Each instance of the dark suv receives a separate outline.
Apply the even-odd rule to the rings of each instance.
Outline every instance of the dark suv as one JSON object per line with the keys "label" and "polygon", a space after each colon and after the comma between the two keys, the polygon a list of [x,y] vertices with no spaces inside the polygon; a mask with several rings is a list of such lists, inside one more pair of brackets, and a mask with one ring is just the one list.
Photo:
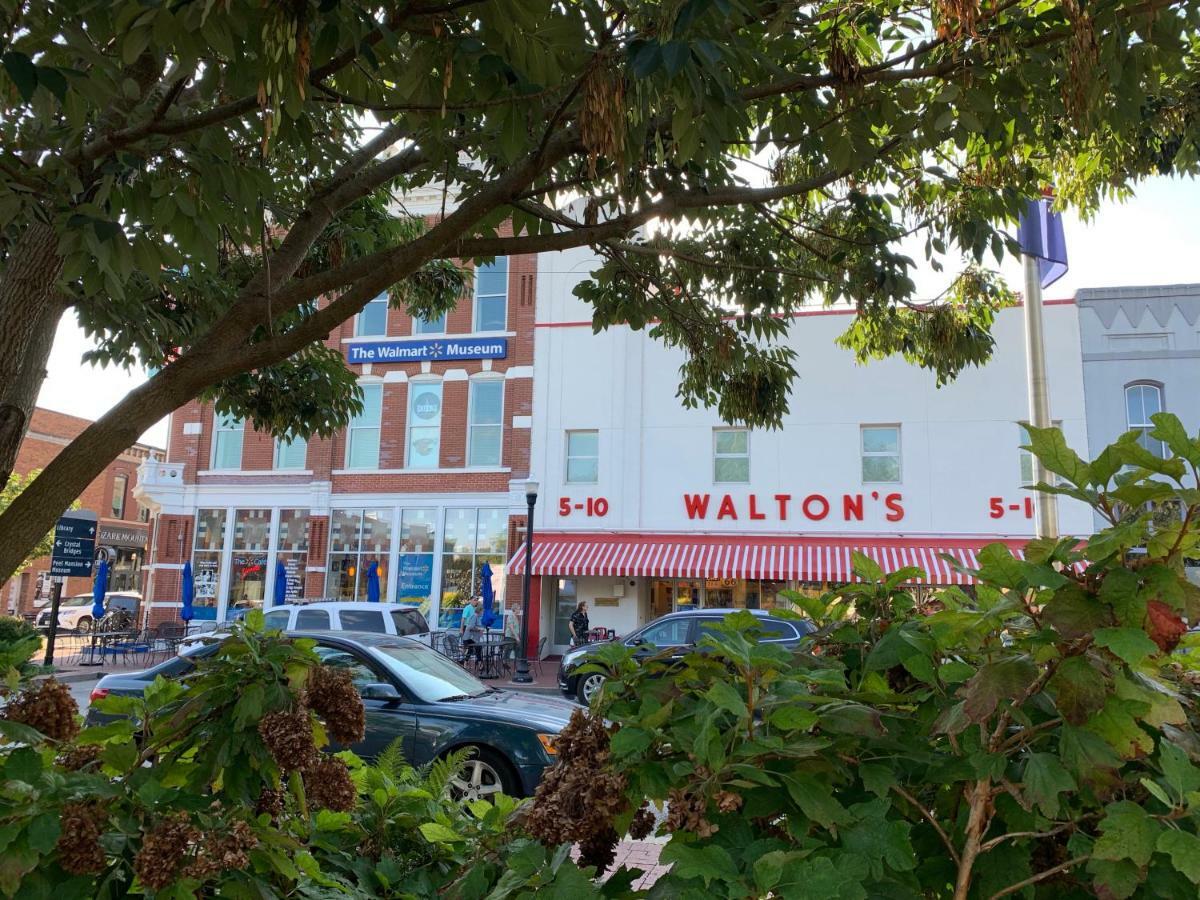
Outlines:
{"label": "dark suv", "polygon": [[[681,657],[694,648],[708,626],[739,610],[730,608],[710,608],[675,612],[656,619],[625,638],[620,639],[619,643],[635,648],[635,659],[669,651],[671,657]],[[587,705],[604,680],[604,675],[594,672],[579,676],[576,671],[588,662],[596,649],[614,642],[599,642],[572,649],[563,655],[558,672],[558,684],[561,691]],[[772,616],[768,610],[745,610],[756,616],[762,629],[760,641],[780,644],[794,650],[807,635],[816,630],[808,620],[783,619]]]}

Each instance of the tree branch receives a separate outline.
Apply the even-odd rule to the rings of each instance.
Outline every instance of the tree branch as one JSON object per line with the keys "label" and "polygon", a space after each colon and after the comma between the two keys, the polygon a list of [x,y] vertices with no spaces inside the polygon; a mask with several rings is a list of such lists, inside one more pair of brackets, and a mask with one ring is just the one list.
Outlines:
{"label": "tree branch", "polygon": [[892,789],[911,804],[929,823],[937,833],[957,866],[961,864],[961,858],[956,848],[936,818],[913,796],[906,790],[897,784],[892,784]]}
{"label": "tree branch", "polygon": [[990,900],[996,900],[1017,892],[1023,889],[1076,866],[1087,861],[1090,857],[1084,856],[1079,856],[1053,867],[1015,884],[1009,886],[991,896]]}

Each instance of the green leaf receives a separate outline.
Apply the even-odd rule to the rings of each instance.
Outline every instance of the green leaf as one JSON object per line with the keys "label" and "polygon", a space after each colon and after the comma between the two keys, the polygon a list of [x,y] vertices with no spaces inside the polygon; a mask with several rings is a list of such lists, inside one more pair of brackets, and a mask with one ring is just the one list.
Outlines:
{"label": "green leaf", "polygon": [[28,102],[32,100],[38,81],[36,68],[28,56],[16,51],[7,51],[0,59],[7,73],[24,101]]}
{"label": "green leaf", "polygon": [[834,798],[832,790],[828,783],[818,779],[812,775],[803,774],[787,777],[786,782],[788,791],[805,816],[833,832],[838,826],[850,824],[852,818],[844,807]]}
{"label": "green leaf", "polygon": [[1102,628],[1094,632],[1095,643],[1099,646],[1104,647],[1131,666],[1137,666],[1145,659],[1159,652],[1159,648],[1142,629],[1128,627]]}
{"label": "green leaf", "polygon": [[1138,866],[1144,866],[1149,863],[1163,826],[1150,816],[1142,807],[1131,801],[1119,801],[1106,807],[1106,816],[1098,823],[1101,834],[1093,849],[1094,858],[1116,861],[1128,859]]}
{"label": "green leaf", "polygon": [[612,737],[610,743],[610,749],[613,756],[618,759],[640,753],[649,747],[653,740],[653,735],[649,732],[633,727],[626,726],[617,731]]}
{"label": "green leaf", "polygon": [[1153,750],[1154,744],[1150,735],[1139,726],[1138,719],[1149,708],[1143,703],[1109,697],[1101,711],[1090,718],[1085,727],[1101,737],[1121,756],[1126,759],[1132,759],[1147,755]]}
{"label": "green leaf", "polygon": [[1064,478],[1074,486],[1081,487],[1090,483],[1090,473],[1088,465],[1068,446],[1060,429],[1056,428],[1039,428],[1025,424],[1021,424],[1029,436],[1029,444],[1023,448],[1028,450],[1040,459],[1046,469]]}
{"label": "green leaf", "polygon": [[43,768],[43,764],[41,756],[37,751],[29,747],[22,747],[10,753],[4,766],[3,773],[5,778],[27,784],[33,784],[38,780]]}
{"label": "green leaf", "polygon": [[961,691],[964,702],[963,710],[970,721],[980,722],[988,718],[996,709],[1002,699],[1016,699],[1032,684],[1039,674],[1037,666],[1027,657],[1019,656],[985,664],[972,678]]}
{"label": "green leaf", "polygon": [[1189,794],[1200,789],[1200,769],[1193,764],[1185,751],[1173,743],[1164,739],[1159,742],[1159,758],[1164,777],[1179,801]]}
{"label": "green leaf", "polygon": [[783,872],[783,867],[790,854],[777,850],[764,854],[756,859],[753,866],[756,885],[760,888],[764,895],[779,882]]}
{"label": "green leaf", "polygon": [[911,826],[906,821],[886,818],[889,806],[884,800],[875,800],[868,803],[853,805],[850,813],[859,817],[858,823],[847,829],[842,838],[842,845],[848,851],[862,858],[867,864],[873,878],[882,879],[886,868],[899,872],[906,872],[916,868],[917,860],[910,839]]}
{"label": "green leaf", "polygon": [[672,865],[672,873],[679,878],[701,878],[707,887],[714,881],[736,881],[738,877],[738,868],[729,853],[723,848],[714,844],[696,847],[673,840],[665,846],[660,855],[660,863]]}
{"label": "green leaf", "polygon": [[34,745],[39,744],[44,740],[44,736],[34,728],[22,723],[0,718],[0,735],[7,741]]}
{"label": "green leaf", "polygon": [[738,716],[743,716],[747,714],[746,698],[738,692],[727,680],[715,680],[705,694],[705,698],[716,707],[726,710]]}
{"label": "green leaf", "polygon": [[1137,890],[1142,881],[1142,874],[1138,866],[1127,860],[1113,861],[1094,858],[1088,863],[1087,869],[1094,877],[1095,896],[1102,897],[1106,900],[1123,900],[1132,896]]}
{"label": "green leaf", "polygon": [[1169,855],[1173,866],[1195,884],[1200,885],[1200,838],[1191,833],[1176,829],[1169,829],[1159,835],[1155,846],[1158,851]]}
{"label": "green leaf", "polygon": [[1086,658],[1077,656],[1064,659],[1055,674],[1048,682],[1047,689],[1053,698],[1059,711],[1067,721],[1077,725],[1083,724],[1097,711],[1102,708],[1108,694],[1108,683],[1105,678]]}
{"label": "green leaf", "polygon": [[422,835],[431,844],[443,843],[456,843],[464,841],[463,837],[445,825],[435,822],[425,822],[419,825],[419,829]]}
{"label": "green leaf", "polygon": [[977,672],[974,667],[964,662],[955,660],[941,664],[938,668],[937,672],[942,681],[947,684],[958,684],[968,680]]}
{"label": "green leaf", "polygon": [[1057,591],[1045,605],[1042,615],[1045,622],[1055,628],[1064,638],[1073,639],[1085,636],[1112,623],[1112,610],[1074,583],[1069,583]]}
{"label": "green leaf", "polygon": [[1150,419],[1155,425],[1150,431],[1150,437],[1165,442],[1173,455],[1185,459],[1194,466],[1200,466],[1200,444],[1190,438],[1180,419],[1172,413],[1162,412],[1151,415]]}
{"label": "green leaf", "polygon": [[772,726],[785,731],[806,731],[812,728],[819,720],[819,716],[814,711],[798,704],[795,703],[773,709],[768,716],[768,720]]}
{"label": "green leaf", "polygon": [[869,585],[883,581],[884,575],[882,567],[871,558],[859,551],[853,550],[851,554],[853,572]]}
{"label": "green leaf", "polygon": [[858,767],[857,772],[865,789],[881,798],[886,798],[890,792],[891,788],[896,782],[896,777],[892,769],[888,766],[875,764],[863,764]]}
{"label": "green leaf", "polygon": [[812,897],[824,900],[865,900],[870,896],[864,886],[869,874],[869,865],[862,859],[849,853],[841,853],[833,858],[822,856],[790,861],[785,867],[780,883],[772,895],[785,900],[807,900]]}
{"label": "green leaf", "polygon": [[1032,753],[1026,765],[1023,777],[1026,796],[1041,809],[1047,817],[1057,818],[1059,814],[1059,794],[1075,791],[1077,787],[1075,780],[1063,766],[1057,757],[1049,753]]}

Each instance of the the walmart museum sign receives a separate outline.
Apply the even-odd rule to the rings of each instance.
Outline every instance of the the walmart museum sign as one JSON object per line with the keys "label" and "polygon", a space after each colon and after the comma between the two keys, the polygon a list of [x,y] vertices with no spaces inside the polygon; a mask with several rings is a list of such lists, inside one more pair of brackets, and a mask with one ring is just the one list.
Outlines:
{"label": "the walmart museum sign", "polygon": [[387,341],[349,344],[347,350],[347,363],[354,364],[425,361],[441,361],[483,359],[498,359],[507,357],[507,338],[490,338],[445,338],[421,340]]}

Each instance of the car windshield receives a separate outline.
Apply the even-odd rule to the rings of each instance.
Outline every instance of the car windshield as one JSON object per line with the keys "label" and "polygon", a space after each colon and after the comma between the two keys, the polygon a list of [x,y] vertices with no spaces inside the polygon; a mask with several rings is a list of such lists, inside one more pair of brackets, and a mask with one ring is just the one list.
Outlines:
{"label": "car windshield", "polygon": [[420,699],[425,702],[436,702],[470,698],[488,693],[491,689],[458,665],[435,651],[419,646],[384,646],[371,648],[374,655]]}

